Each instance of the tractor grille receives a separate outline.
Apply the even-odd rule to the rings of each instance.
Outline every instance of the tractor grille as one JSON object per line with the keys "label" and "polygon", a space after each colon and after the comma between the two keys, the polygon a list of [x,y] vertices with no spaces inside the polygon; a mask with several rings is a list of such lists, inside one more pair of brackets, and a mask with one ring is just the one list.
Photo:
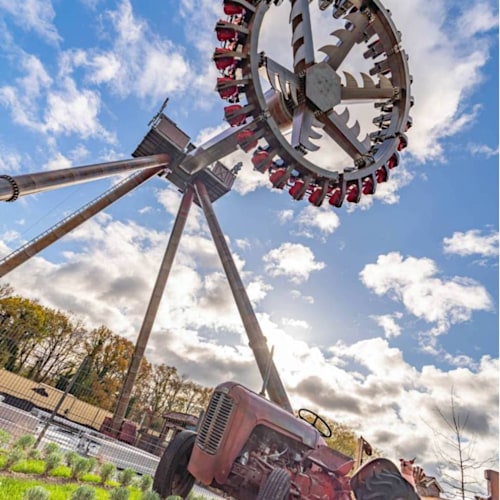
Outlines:
{"label": "tractor grille", "polygon": [[233,400],[228,396],[221,392],[215,392],[206,411],[202,424],[198,432],[196,441],[198,446],[208,454],[214,455],[218,450],[224,434],[227,425],[233,409]]}

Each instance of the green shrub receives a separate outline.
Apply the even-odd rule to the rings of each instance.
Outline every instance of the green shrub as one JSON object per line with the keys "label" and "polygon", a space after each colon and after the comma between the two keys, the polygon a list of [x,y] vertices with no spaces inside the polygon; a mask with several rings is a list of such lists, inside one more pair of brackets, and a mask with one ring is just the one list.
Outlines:
{"label": "green shrub", "polygon": [[156,492],[149,490],[147,491],[145,491],[142,493],[141,500],[161,500],[161,499],[160,495]]}
{"label": "green shrub", "polygon": [[161,498],[159,494],[154,491],[149,490],[147,491],[143,491],[142,493],[141,500],[161,500]]}
{"label": "green shrub", "polygon": [[71,477],[77,480],[81,479],[81,477],[89,471],[89,462],[85,457],[78,456],[73,462],[71,466]]}
{"label": "green shrub", "polygon": [[145,475],[140,477],[137,481],[137,487],[143,492],[150,490],[153,483],[153,479],[150,475]]}
{"label": "green shrub", "polygon": [[19,448],[12,448],[8,453],[5,458],[5,462],[3,466],[3,470],[8,470],[16,464],[20,462],[25,459],[25,454],[23,450]]}
{"label": "green shrub", "polygon": [[88,465],[88,471],[89,473],[93,472],[96,468],[98,464],[98,463],[97,459],[93,457],[89,457],[88,459],[87,457]]}
{"label": "green shrub", "polygon": [[128,468],[123,470],[118,474],[118,481],[121,486],[125,487],[131,485],[136,475],[136,474],[135,470]]}
{"label": "green shrub", "polygon": [[47,475],[50,473],[60,465],[62,464],[63,458],[62,454],[58,451],[53,451],[53,452],[47,455],[45,461],[45,469],[44,474]]}
{"label": "green shrub", "polygon": [[109,498],[111,500],[128,500],[130,495],[130,491],[125,487],[120,487],[114,489],[110,491]]}
{"label": "green shrub", "polygon": [[79,458],[81,458],[79,454],[76,452],[72,450],[71,450],[67,452],[64,457],[65,462],[68,467],[72,468],[74,462]]}
{"label": "green shrub", "polygon": [[75,490],[71,496],[71,500],[94,500],[96,497],[96,493],[95,489],[89,486],[81,486]]}
{"label": "green shrub", "polygon": [[30,450],[29,448],[27,455],[28,459],[33,460],[42,460],[43,457],[42,454],[39,450],[35,448],[31,448]]}
{"label": "green shrub", "polygon": [[46,457],[52,453],[57,452],[61,453],[61,449],[59,443],[49,442],[44,446],[43,451],[43,456]]}
{"label": "green shrub", "polygon": [[11,437],[10,433],[4,430],[5,429],[0,429],[0,448],[6,448],[10,442],[11,441]]}
{"label": "green shrub", "polygon": [[100,470],[101,482],[103,485],[112,478],[116,470],[116,468],[114,464],[110,463],[105,463],[101,466]]}
{"label": "green shrub", "polygon": [[14,472],[17,472],[25,474],[42,474],[45,469],[45,461],[41,460],[26,459],[26,456],[24,459],[17,463],[12,466],[10,470]]}
{"label": "green shrub", "polygon": [[35,444],[36,440],[34,436],[30,434],[26,434],[18,438],[16,442],[14,443],[14,447],[26,451],[30,448]]}
{"label": "green shrub", "polygon": [[41,486],[35,486],[25,491],[25,492],[23,496],[23,500],[45,500],[49,499],[50,494],[48,490],[47,490]]}

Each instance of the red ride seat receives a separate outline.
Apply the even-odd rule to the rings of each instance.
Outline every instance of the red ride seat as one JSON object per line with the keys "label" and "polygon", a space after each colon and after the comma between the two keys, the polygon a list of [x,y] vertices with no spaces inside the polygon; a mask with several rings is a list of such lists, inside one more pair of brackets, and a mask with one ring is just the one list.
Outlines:
{"label": "red ride seat", "polygon": [[379,183],[386,182],[387,178],[387,173],[385,169],[381,167],[376,172],[376,177],[377,183]]}
{"label": "red ride seat", "polygon": [[225,118],[231,126],[238,126],[244,124],[246,121],[246,116],[244,113],[240,114],[234,114],[242,109],[242,105],[234,104],[229,106],[224,107]]}
{"label": "red ride seat", "polygon": [[217,27],[216,30],[217,39],[222,42],[237,40],[237,34],[235,30],[231,28],[223,27]]}
{"label": "red ride seat", "polygon": [[319,187],[314,188],[308,199],[309,202],[316,206],[320,206],[320,205],[322,201],[321,197],[323,190],[323,188],[318,186]]}
{"label": "red ride seat", "polygon": [[284,180],[284,178],[286,173],[286,169],[284,168],[279,168],[276,170],[270,175],[269,179],[275,188],[282,189],[283,189],[286,184],[286,180]]}
{"label": "red ride seat", "polygon": [[239,93],[237,85],[223,86],[226,84],[230,84],[234,82],[234,79],[229,77],[224,77],[220,78],[217,78],[217,90],[221,98],[226,99],[237,97]]}
{"label": "red ride seat", "polygon": [[252,149],[256,148],[258,144],[258,141],[255,137],[253,131],[247,129],[239,132],[236,136],[238,143],[243,150],[248,153]]}
{"label": "red ride seat", "polygon": [[352,184],[348,186],[347,191],[346,199],[350,202],[356,202],[359,193],[359,189],[357,184]]}
{"label": "red ride seat", "polygon": [[224,1],[224,13],[229,16],[239,15],[243,15],[246,11],[245,11],[244,7],[229,1]]}
{"label": "red ride seat", "polygon": [[339,188],[335,188],[332,192],[329,200],[329,204],[333,205],[337,205],[340,201],[341,197],[341,189]]}
{"label": "red ride seat", "polygon": [[213,58],[217,69],[221,71],[230,68],[234,68],[236,65],[236,59],[231,56],[225,56],[225,53],[232,52],[229,48],[220,47],[215,49]]}
{"label": "red ride seat", "polygon": [[368,195],[373,194],[374,185],[373,181],[371,177],[366,177],[368,178],[363,179],[362,186],[362,192],[364,195]]}
{"label": "red ride seat", "polygon": [[296,180],[293,186],[289,189],[289,193],[294,199],[298,200],[302,199],[305,193],[304,192],[300,193],[304,185],[304,181],[300,179],[299,179],[297,180]]}
{"label": "red ride seat", "polygon": [[251,160],[253,164],[255,169],[263,173],[267,170],[271,163],[271,157],[267,151],[258,151],[253,155]]}

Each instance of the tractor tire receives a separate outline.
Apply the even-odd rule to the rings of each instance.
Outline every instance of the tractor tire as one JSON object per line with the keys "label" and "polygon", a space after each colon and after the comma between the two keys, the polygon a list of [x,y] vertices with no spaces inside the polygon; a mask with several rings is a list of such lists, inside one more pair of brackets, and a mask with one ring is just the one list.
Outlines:
{"label": "tractor tire", "polygon": [[182,431],[173,438],[166,449],[160,461],[156,470],[153,482],[153,490],[159,494],[162,499],[172,495],[179,496],[183,498],[187,497],[193,486],[195,479],[187,469],[187,467],[195,441],[196,434],[189,431]]}
{"label": "tractor tire", "polygon": [[285,500],[289,495],[291,484],[291,479],[289,474],[285,469],[275,468],[271,472],[262,485],[258,494],[256,500]]}
{"label": "tractor tire", "polygon": [[374,474],[356,489],[354,493],[357,500],[421,500],[412,485],[407,481],[398,473],[383,471]]}

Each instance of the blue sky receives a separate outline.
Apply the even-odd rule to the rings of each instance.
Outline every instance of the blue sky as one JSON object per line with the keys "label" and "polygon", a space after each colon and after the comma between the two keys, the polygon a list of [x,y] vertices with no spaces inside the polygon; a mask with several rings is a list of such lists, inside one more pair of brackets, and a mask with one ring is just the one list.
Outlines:
{"label": "blue sky", "polygon": [[[408,56],[415,100],[408,146],[390,181],[358,205],[345,203],[341,210],[294,201],[286,192],[272,190],[266,177],[252,170],[249,156],[240,152],[225,161],[228,166],[240,160],[245,162],[233,191],[214,204],[269,343],[275,345],[275,359],[295,407],[307,405],[355,428],[391,457],[416,455],[432,474],[437,459],[428,425],[440,426],[434,406],[447,407],[452,387],[462,410],[474,416],[482,409],[486,414],[475,436],[478,460],[497,454],[498,414],[498,15],[496,3],[490,0],[463,3],[386,0]],[[227,125],[223,120],[224,103],[214,90],[217,72],[210,58],[217,43],[213,25],[223,15],[221,3],[206,0],[148,1],[79,0],[31,0],[18,5],[9,0],[0,0],[0,173],[12,175],[128,158],[146,133],[148,122],[169,95],[168,114],[198,145]],[[36,298],[52,307],[73,311],[91,327],[103,323],[134,341],[180,199],[176,188],[159,179],[154,179],[1,280],[14,286],[18,293]],[[258,390],[259,377],[200,210],[193,208],[146,355],[152,362],[174,364],[196,382],[212,385],[235,378]],[[5,255],[109,188],[115,180],[110,179],[26,197],[0,207],[0,255]],[[261,44],[286,62],[290,52],[284,4],[267,14]],[[331,14],[313,15],[325,24]]]}

